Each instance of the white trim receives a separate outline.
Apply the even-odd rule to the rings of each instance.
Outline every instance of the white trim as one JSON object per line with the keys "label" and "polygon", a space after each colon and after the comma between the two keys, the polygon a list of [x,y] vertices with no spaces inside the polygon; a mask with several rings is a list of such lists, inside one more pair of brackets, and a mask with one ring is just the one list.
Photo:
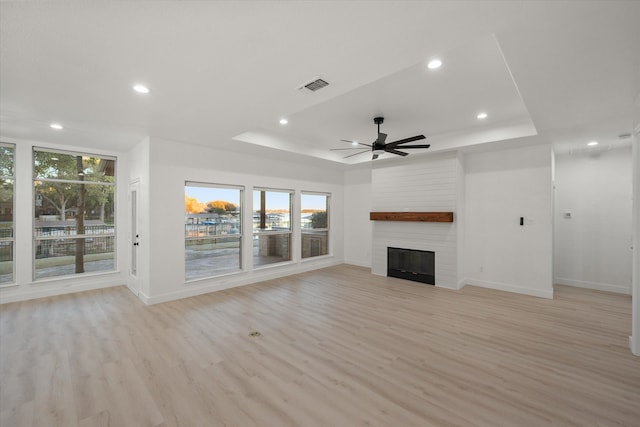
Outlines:
{"label": "white trim", "polygon": [[120,274],[120,271],[115,268],[115,255],[114,258],[114,270],[109,270],[97,271],[81,273],[72,273],[64,275],[54,276],[49,276],[41,278],[36,278],[32,279],[29,285],[33,286],[37,286],[50,284],[53,282],[57,282],[66,280],[71,279],[76,279],[80,280],[84,278],[100,277],[105,275]]}
{"label": "white trim", "polygon": [[66,183],[72,184],[91,185],[95,185],[110,186],[115,187],[116,185],[115,179],[113,183],[101,181],[85,181],[65,179],[51,178],[45,178],[37,177],[32,180],[34,181],[43,182]]}
{"label": "white trim", "polygon": [[150,297],[149,297],[141,291],[139,291],[137,295],[140,300],[146,305],[150,305]]}
{"label": "white trim", "polygon": [[619,293],[629,295],[631,295],[631,286],[618,285],[614,284],[586,281],[576,280],[564,278],[554,278],[554,284],[564,285],[609,292]]}
{"label": "white trim", "polygon": [[139,297],[145,304],[150,305],[167,302],[237,287],[248,285],[291,275],[342,264],[341,260],[330,259],[323,262],[299,264],[294,268],[289,268],[281,270],[271,269],[268,273],[261,269],[260,274],[230,276],[229,280],[219,281],[206,285],[198,287],[194,286],[185,287],[177,291],[171,292],[149,297],[140,292]]}
{"label": "white trim", "polygon": [[467,285],[476,286],[491,289],[510,292],[526,295],[550,299],[553,299],[553,289],[549,290],[543,290],[516,286],[504,283],[487,281],[472,279],[466,279],[465,281]]}
{"label": "white trim", "polygon": [[459,283],[455,286],[445,286],[437,284],[435,286],[438,288],[446,289],[451,290],[460,290],[460,285]]}
{"label": "white trim", "polygon": [[[46,288],[44,290],[42,286],[30,287],[22,292],[13,292],[0,295],[0,304],[24,301],[48,297],[85,291],[125,285],[121,279],[119,274],[113,274],[114,277],[109,277],[106,281],[100,280],[92,280],[88,277],[78,278],[73,278],[74,280],[58,286]],[[41,282],[37,285],[46,285]],[[94,279],[99,276],[93,276]],[[48,284],[51,285],[50,281]]]}
{"label": "white trim", "polygon": [[[244,185],[223,184],[207,182],[195,181],[186,180],[184,187],[196,187],[211,188],[215,189],[219,188],[224,189],[228,189],[244,191],[246,189]],[[242,204],[242,197],[240,197],[239,203]]]}
{"label": "white trim", "polygon": [[371,262],[365,262],[357,260],[344,259],[344,264],[354,265],[357,266],[361,267],[370,268],[372,267]]}
{"label": "white trim", "polygon": [[[60,154],[73,156],[94,157],[94,153],[89,153],[85,151],[79,151],[64,149],[58,149],[54,147],[42,147],[34,144],[32,147],[32,151],[38,151],[45,152],[53,154]],[[117,156],[105,156],[100,154],[96,154],[95,157],[99,157],[108,160],[117,160]]]}
{"label": "white trim", "polygon": [[259,265],[253,265],[253,271],[258,271],[267,270],[267,269],[280,267],[282,266],[293,265],[297,264],[295,261],[291,260],[285,260],[287,261],[282,261],[274,263]]}

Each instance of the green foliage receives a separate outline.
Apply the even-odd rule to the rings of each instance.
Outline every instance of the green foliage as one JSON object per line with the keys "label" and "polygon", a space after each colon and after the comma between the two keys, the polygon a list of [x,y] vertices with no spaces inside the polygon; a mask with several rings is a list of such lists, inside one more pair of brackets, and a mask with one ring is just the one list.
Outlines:
{"label": "green foliage", "polygon": [[[109,185],[102,185],[96,183],[114,183],[114,176],[105,174],[105,170],[111,172],[112,160],[107,160],[94,157],[80,157],[75,155],[42,151],[34,151],[34,158],[35,190],[46,201],[57,210],[61,220],[66,220],[66,210],[72,207],[77,207],[85,212],[93,211],[105,222],[105,210],[107,205],[113,206],[115,186]],[[76,205],[80,202],[79,197],[81,191],[86,191],[83,209]],[[76,182],[59,182],[63,180]],[[77,164],[80,159],[81,165]]]}
{"label": "green foliage", "polygon": [[13,194],[14,190],[13,185],[13,181],[11,180],[0,179],[0,202],[4,203],[9,202],[13,199]]}
{"label": "green foliage", "polygon": [[323,211],[319,212],[314,212],[311,216],[310,220],[311,224],[311,228],[317,229],[318,228],[328,228],[327,219],[327,213],[326,211]]}
{"label": "green foliage", "polygon": [[9,147],[0,146],[0,176],[4,176],[9,177],[14,175],[14,149]]}

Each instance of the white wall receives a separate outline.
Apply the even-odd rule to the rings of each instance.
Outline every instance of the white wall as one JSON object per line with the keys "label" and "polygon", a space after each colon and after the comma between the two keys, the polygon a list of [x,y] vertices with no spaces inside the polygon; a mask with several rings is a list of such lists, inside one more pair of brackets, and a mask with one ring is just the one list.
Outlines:
{"label": "white wall", "polygon": [[[250,155],[151,138],[150,150],[149,237],[149,293],[141,296],[145,302],[154,303],[200,294],[321,267],[342,263],[344,253],[343,230],[343,171],[322,168]],[[184,276],[184,181],[190,181],[245,186],[245,206],[251,206],[253,186],[295,190],[297,201],[301,191],[331,192],[330,222],[331,230],[329,246],[332,256],[311,258],[303,261],[299,261],[299,242],[293,242],[294,262],[287,264],[215,278],[185,283]],[[247,262],[251,262],[251,248],[246,245],[242,258]],[[251,228],[245,223],[245,230]]]}
{"label": "white wall", "polygon": [[[554,283],[631,294],[632,254],[631,248],[632,210],[632,177],[631,146],[612,150],[556,155],[555,226]],[[571,212],[571,218],[564,218],[565,212]]]}
{"label": "white wall", "polygon": [[[12,138],[2,138],[3,142],[15,144],[16,148],[14,163],[16,172],[14,222],[15,220],[15,252],[16,266],[15,285],[0,287],[0,303],[12,302],[125,284],[125,279],[121,271],[126,269],[126,218],[124,210],[118,210],[116,220],[117,229],[116,242],[116,271],[107,273],[85,273],[80,275],[45,279],[33,281],[33,187],[33,176],[32,153],[33,147],[39,147],[81,152],[77,147],[66,146],[39,141],[30,141]],[[126,193],[121,190],[126,187],[126,173],[122,173],[126,168],[126,161],[120,153],[101,150],[89,150],[87,153],[117,157],[116,184],[117,188],[116,203],[118,207],[126,205]]]}
{"label": "white wall", "polygon": [[344,262],[350,264],[366,267],[371,267],[372,235],[372,223],[369,219],[372,204],[371,183],[371,168],[346,171],[344,175]]}
{"label": "white wall", "polygon": [[[453,211],[455,222],[458,197],[458,158],[455,152],[424,156],[418,156],[383,162],[375,164],[372,172],[372,211],[415,211]],[[458,289],[457,223],[400,222],[392,221],[373,221],[373,236],[372,273],[379,275],[387,275],[387,247],[397,247],[435,252],[435,278],[436,286]]]}
{"label": "white wall", "polygon": [[[551,146],[546,145],[491,152],[468,154],[465,159],[465,278],[467,284],[549,298],[553,297],[552,276],[552,236]],[[520,227],[520,217],[524,217],[525,225]]]}

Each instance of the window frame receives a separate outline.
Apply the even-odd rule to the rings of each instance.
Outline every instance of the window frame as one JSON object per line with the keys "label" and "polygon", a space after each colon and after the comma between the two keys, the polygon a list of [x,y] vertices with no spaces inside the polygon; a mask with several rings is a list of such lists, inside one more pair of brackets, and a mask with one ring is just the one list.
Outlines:
{"label": "window frame", "polygon": [[[258,270],[275,266],[294,262],[294,255],[293,251],[294,239],[294,223],[293,216],[294,208],[295,190],[289,189],[284,189],[269,187],[253,187],[252,196],[253,201],[253,193],[257,191],[284,193],[289,195],[289,230],[271,230],[256,228],[258,229],[253,229],[253,218],[252,221],[252,238],[251,247],[253,252],[253,241],[255,237],[266,236],[285,235],[289,235],[289,259],[278,262],[258,265],[253,265],[253,270]],[[253,212],[256,211],[259,206],[252,205],[252,219],[253,217]]]}
{"label": "window frame", "polygon": [[[117,157],[108,155],[79,151],[33,146],[31,152],[31,164],[32,170],[31,177],[32,198],[31,196],[32,222],[31,228],[32,236],[32,255],[31,259],[32,273],[32,282],[35,284],[74,277],[83,277],[108,274],[112,274],[118,271],[117,234],[118,203],[117,202]],[[36,199],[37,193],[35,189],[37,182],[49,182],[75,184],[98,185],[113,187],[113,231],[98,234],[92,233],[87,233],[71,235],[37,236],[35,232],[36,228]],[[54,241],[59,239],[66,240],[76,240],[81,239],[85,240],[91,238],[113,238],[113,268],[108,270],[104,270],[89,272],[66,274],[36,278],[37,269],[36,267],[37,244],[41,241]],[[36,152],[41,152],[64,155],[90,157],[113,161],[113,182],[91,181],[85,181],[66,179],[44,178],[36,176],[35,155]]]}
{"label": "window frame", "polygon": [[0,243],[5,242],[9,242],[10,244],[12,256],[12,279],[10,282],[0,283],[0,288],[15,286],[17,285],[16,276],[16,242],[15,238],[16,222],[17,219],[15,215],[16,203],[16,160],[16,145],[14,144],[4,142],[0,142],[0,147],[8,148],[12,150],[12,169],[13,175],[1,175],[0,180],[5,181],[12,181],[13,188],[12,189],[12,200],[11,213],[12,231],[10,237],[4,237],[0,236]]}
{"label": "window frame", "polygon": [[[302,262],[319,258],[332,256],[332,248],[331,227],[331,198],[332,194],[329,192],[307,191],[300,191],[300,206],[299,210],[300,220],[300,224],[298,228],[300,233],[300,257]],[[304,243],[303,235],[305,230],[302,225],[302,211],[304,208],[302,199],[304,195],[326,196],[326,205],[327,227],[323,228],[314,228],[310,230],[321,232],[326,232],[327,240],[327,253],[319,255],[304,257],[303,247]]]}
{"label": "window frame", "polygon": [[[184,194],[186,197],[186,187],[199,187],[217,189],[222,189],[239,190],[239,204],[238,233],[230,236],[238,239],[239,246],[238,250],[239,254],[238,266],[237,270],[193,278],[188,279],[186,275],[186,245],[188,241],[193,241],[209,239],[224,238],[230,238],[229,234],[219,234],[203,236],[187,237],[185,230],[183,230],[184,240],[184,256],[185,266],[183,275],[184,283],[189,284],[209,279],[238,274],[245,271],[245,261],[243,256],[244,246],[244,208],[245,186],[241,185],[220,184],[200,181],[191,181],[187,180],[184,184]],[[186,221],[183,226],[187,225]]]}

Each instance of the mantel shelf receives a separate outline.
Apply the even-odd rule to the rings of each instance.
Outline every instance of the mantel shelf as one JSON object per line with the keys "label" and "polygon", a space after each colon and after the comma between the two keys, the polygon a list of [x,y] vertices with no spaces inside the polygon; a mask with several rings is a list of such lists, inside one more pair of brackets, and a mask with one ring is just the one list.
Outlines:
{"label": "mantel shelf", "polygon": [[453,212],[370,212],[370,220],[377,221],[402,221],[425,222],[454,222],[453,217]]}

